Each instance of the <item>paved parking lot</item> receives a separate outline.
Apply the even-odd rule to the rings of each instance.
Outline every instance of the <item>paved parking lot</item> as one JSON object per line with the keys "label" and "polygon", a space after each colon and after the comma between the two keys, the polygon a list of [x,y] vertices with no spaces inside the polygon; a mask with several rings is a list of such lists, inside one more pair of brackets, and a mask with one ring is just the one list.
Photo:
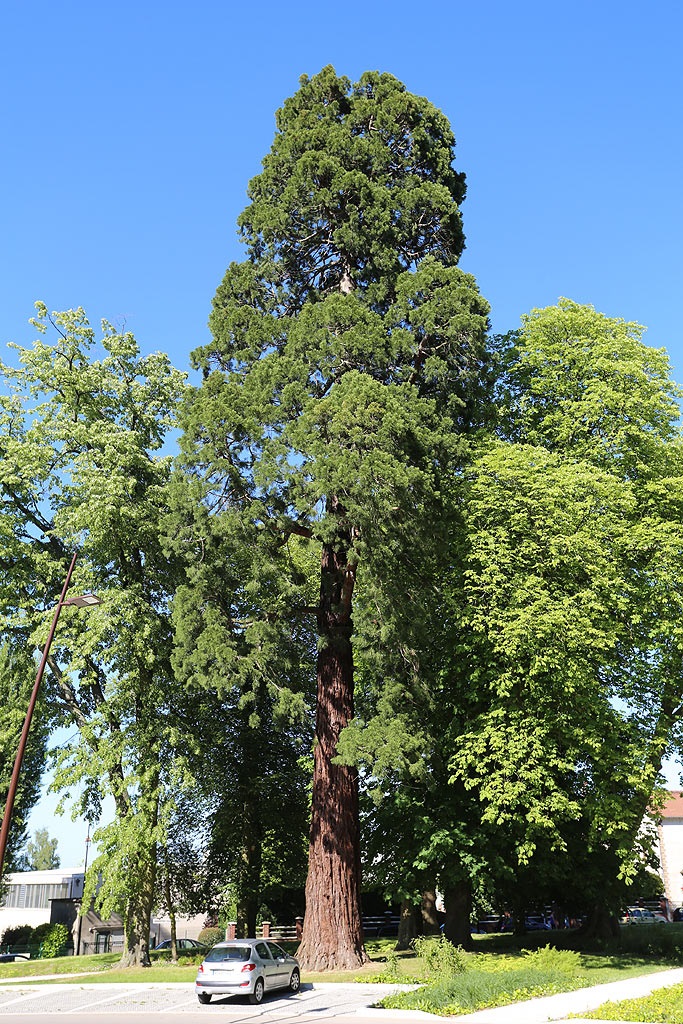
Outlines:
{"label": "paved parking lot", "polygon": [[[181,1014],[190,1022],[224,1020],[231,1024],[297,1021],[301,1024],[314,1020],[320,1022],[351,1018],[358,1024],[364,1010],[398,987],[389,985],[343,984],[304,985],[298,994],[276,993],[266,997],[260,1006],[251,1006],[246,998],[214,997],[209,1005],[200,1007],[191,984],[90,984],[84,983],[31,985],[24,983],[0,986],[0,1022],[10,1024],[30,1016],[40,1017],[41,1024],[58,1021],[63,1024],[72,1019],[82,1024],[84,1017],[92,1018],[99,1024],[106,1024],[125,1015],[128,1023],[152,1016],[172,1019]],[[413,1019],[427,1015],[414,1014]]]}
{"label": "paved parking lot", "polygon": [[[191,984],[88,984],[86,980],[72,984],[29,984],[22,982],[0,984],[0,1024],[30,1024],[30,1018],[38,1018],[41,1024],[83,1024],[86,1018],[99,1024],[150,1024],[150,1017],[175,1024],[178,1014],[184,1014],[184,1024],[209,1024],[220,1019],[229,1024],[281,1024],[289,1021],[299,1024],[403,1024],[407,1022],[443,1022],[444,1018],[413,1011],[372,1009],[373,1005],[385,995],[404,986],[356,984],[328,984],[304,985],[298,994],[278,993],[268,996],[260,1006],[253,1006],[244,998],[217,998],[205,1007],[198,1004]],[[659,988],[683,982],[683,967],[510,1005],[480,1011],[457,1018],[457,1024],[543,1024],[594,1009],[607,1000],[637,998]]]}

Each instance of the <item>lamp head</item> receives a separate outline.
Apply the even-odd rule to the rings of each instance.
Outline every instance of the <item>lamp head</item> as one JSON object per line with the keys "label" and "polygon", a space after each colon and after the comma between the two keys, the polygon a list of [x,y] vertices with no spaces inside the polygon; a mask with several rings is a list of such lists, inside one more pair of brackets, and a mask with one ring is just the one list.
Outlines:
{"label": "lamp head", "polygon": [[88,607],[98,605],[102,603],[100,598],[93,594],[86,594],[68,598],[62,603],[65,605],[72,605],[78,607]]}

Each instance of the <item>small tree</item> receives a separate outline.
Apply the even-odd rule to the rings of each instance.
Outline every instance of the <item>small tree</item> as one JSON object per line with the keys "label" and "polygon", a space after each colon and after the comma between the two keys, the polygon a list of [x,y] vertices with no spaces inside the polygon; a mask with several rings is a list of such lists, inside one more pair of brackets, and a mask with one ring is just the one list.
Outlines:
{"label": "small tree", "polygon": [[39,829],[34,832],[33,840],[29,840],[27,847],[27,853],[26,857],[28,869],[37,871],[54,869],[60,867],[60,858],[57,852],[58,840],[50,837],[47,829]]}

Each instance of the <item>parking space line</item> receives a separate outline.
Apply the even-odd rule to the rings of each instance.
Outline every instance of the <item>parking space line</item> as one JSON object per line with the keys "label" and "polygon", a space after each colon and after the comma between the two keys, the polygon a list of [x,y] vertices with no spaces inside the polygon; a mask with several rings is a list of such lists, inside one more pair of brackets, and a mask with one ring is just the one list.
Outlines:
{"label": "parking space line", "polygon": [[35,992],[31,991],[32,992],[25,992],[21,995],[7,1001],[0,1002],[0,1009],[4,1009],[6,1007],[11,1006],[35,997]]}
{"label": "parking space line", "polygon": [[119,1000],[123,997],[120,991],[113,995],[109,995],[108,997],[93,1001],[80,1006],[76,1012],[87,1012],[95,1007]]}
{"label": "parking space line", "polygon": [[178,1003],[155,1012],[176,1012],[195,1005],[196,996],[186,998],[184,1002]]}

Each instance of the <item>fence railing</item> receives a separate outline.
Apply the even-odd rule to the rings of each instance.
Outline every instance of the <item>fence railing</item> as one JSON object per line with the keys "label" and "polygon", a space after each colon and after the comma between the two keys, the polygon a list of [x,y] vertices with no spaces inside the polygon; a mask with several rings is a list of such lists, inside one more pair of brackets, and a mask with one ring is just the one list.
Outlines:
{"label": "fence railing", "polygon": [[[269,938],[275,940],[296,942],[301,940],[303,922],[303,918],[297,917],[293,925],[280,925],[272,922],[264,921],[256,930],[256,937]],[[230,940],[236,938],[236,922],[229,922],[226,931],[226,939]]]}
{"label": "fence railing", "polygon": [[362,918],[362,925],[365,938],[377,938],[398,935],[399,923],[399,917],[390,913],[376,916],[366,916]]}
{"label": "fence railing", "polygon": [[40,951],[40,946],[35,946],[19,945],[15,946],[7,945],[0,945],[0,954],[7,963],[10,957],[19,960],[24,960],[34,958],[38,956]]}
{"label": "fence railing", "polygon": [[262,926],[257,930],[263,938],[270,938],[274,940],[289,941],[300,941],[302,926],[298,924],[287,926],[282,926],[268,922],[264,922]]}
{"label": "fence railing", "polygon": [[[281,925],[271,922],[264,921],[256,930],[256,937],[293,942],[302,940],[303,917],[296,917],[294,925]],[[376,938],[398,935],[399,917],[389,912],[382,915],[363,917],[362,922],[363,931],[366,938]],[[236,922],[229,922],[226,932],[226,939],[234,939],[236,935]]]}

